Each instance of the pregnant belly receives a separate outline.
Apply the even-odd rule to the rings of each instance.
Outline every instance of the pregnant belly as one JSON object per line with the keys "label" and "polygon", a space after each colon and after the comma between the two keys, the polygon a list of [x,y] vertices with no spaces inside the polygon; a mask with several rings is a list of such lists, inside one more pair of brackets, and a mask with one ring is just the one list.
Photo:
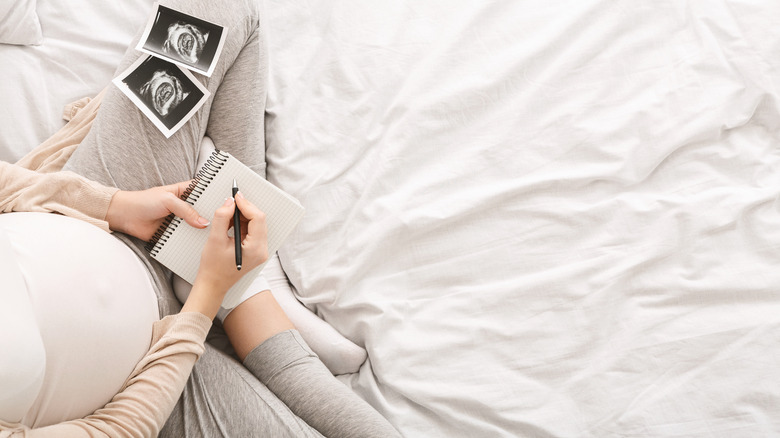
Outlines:
{"label": "pregnant belly", "polygon": [[149,346],[152,324],[158,317],[157,300],[146,269],[131,250],[111,235],[90,224],[60,215],[41,213],[0,213],[0,350],[5,358],[0,360],[0,384],[0,419],[11,422],[20,422],[31,427],[39,427],[85,416],[106,404],[115,395]]}

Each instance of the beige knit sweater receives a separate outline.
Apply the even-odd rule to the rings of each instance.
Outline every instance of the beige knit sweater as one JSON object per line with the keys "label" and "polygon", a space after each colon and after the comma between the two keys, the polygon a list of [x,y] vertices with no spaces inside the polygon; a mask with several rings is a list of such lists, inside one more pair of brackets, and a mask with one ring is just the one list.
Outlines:
{"label": "beige knit sweater", "polygon": [[[212,322],[201,313],[185,312],[169,316],[154,324],[150,350],[138,364],[118,394],[103,408],[84,418],[37,429],[30,429],[24,425],[0,422],[0,437],[155,437],[167,419],[182,391],[194,364],[204,350],[204,341]],[[70,122],[53,136],[15,164],[0,161],[0,212],[24,211],[55,212],[84,220],[109,231],[105,218],[112,196],[118,190],[94,183],[74,173],[60,170],[89,130],[102,98],[102,93],[94,99],[84,99],[66,108],[65,118]]]}
{"label": "beige knit sweater", "polygon": [[63,115],[69,122],[59,131],[15,164],[0,161],[0,212],[22,211],[33,212],[54,212],[84,220],[109,231],[105,218],[111,198],[118,189],[106,187],[88,180],[74,173],[61,171],[64,165],[89,131],[105,90],[93,99],[86,98],[67,106]]}

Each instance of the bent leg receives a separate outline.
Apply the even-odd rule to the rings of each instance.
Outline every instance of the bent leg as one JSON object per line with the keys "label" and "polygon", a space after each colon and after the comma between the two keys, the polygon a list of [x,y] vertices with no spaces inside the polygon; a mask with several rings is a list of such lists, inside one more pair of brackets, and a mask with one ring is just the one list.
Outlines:
{"label": "bent leg", "polygon": [[309,424],[327,436],[350,438],[375,438],[401,437],[385,418],[334,377],[311,350],[297,331],[291,330],[279,333],[252,350],[244,361],[244,365],[255,375],[294,412]]}
{"label": "bent leg", "polygon": [[[169,0],[160,4],[224,26],[228,29],[226,41],[211,78],[195,73],[195,77],[212,93],[208,100],[188,122],[172,136],[167,139],[141,111],[116,86],[109,86],[91,130],[65,166],[65,170],[71,170],[103,184],[126,190],[139,190],[193,178],[200,145],[203,135],[208,134],[220,149],[227,151],[259,173],[264,174],[264,111],[267,83],[267,63],[263,30],[258,2],[251,0],[233,0],[224,2]],[[140,57],[146,55],[133,49],[141,35],[140,31],[120,64],[116,74],[121,73]]]}
{"label": "bent leg", "polygon": [[180,399],[166,424],[160,432],[159,437],[250,437],[254,436],[289,438],[319,438],[323,436],[292,413],[289,408],[237,361],[207,344],[206,350],[197,363]]}

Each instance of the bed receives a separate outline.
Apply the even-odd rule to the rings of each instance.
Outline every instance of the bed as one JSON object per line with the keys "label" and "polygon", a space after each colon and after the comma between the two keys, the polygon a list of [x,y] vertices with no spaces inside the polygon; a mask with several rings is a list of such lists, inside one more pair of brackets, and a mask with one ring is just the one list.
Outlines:
{"label": "bed", "polygon": [[[367,349],[368,359],[358,371],[338,378],[374,406],[406,437],[751,437],[780,435],[780,90],[780,3],[766,0],[638,1],[589,0],[468,2],[464,1],[391,2],[266,0],[271,85],[266,110],[268,179],[301,200],[308,213],[278,254],[299,300],[346,337]],[[62,106],[107,86],[129,39],[144,21],[152,1],[97,2],[38,0],[36,9],[43,37],[40,45],[1,45],[0,159],[14,161],[62,126]]]}

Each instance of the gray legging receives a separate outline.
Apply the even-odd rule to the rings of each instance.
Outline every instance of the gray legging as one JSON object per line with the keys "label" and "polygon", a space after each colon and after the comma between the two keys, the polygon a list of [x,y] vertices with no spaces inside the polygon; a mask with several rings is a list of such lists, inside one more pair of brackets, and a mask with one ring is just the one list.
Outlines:
{"label": "gray legging", "polygon": [[[214,1],[210,0],[171,0],[160,2],[166,6],[227,27],[227,39],[212,77],[195,76],[213,93],[204,106],[174,135],[166,139],[138,108],[115,87],[110,87],[104,98],[91,131],[64,167],[106,185],[128,190],[138,190],[190,179],[195,171],[199,146],[204,135],[210,136],[218,148],[228,151],[260,174],[265,175],[264,148],[264,112],[267,82],[267,64],[262,7],[257,0]],[[207,343],[205,352],[197,363],[179,401],[160,436],[222,436],[317,437],[323,435],[341,437],[398,436],[397,432],[373,409],[332,376],[295,330],[275,335],[249,354],[243,365],[231,356]],[[141,241],[121,234],[115,235],[136,252],[149,271],[157,293],[161,317],[176,312],[181,308],[171,288],[171,273],[148,256]],[[143,54],[134,50],[140,31],[118,68],[117,74],[123,71]]]}

